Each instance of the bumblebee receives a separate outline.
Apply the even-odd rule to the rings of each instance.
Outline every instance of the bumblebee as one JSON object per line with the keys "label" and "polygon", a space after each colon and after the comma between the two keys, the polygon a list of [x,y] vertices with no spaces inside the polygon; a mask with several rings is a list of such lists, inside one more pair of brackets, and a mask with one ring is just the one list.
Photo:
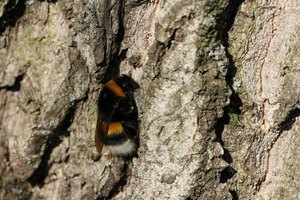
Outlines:
{"label": "bumblebee", "polygon": [[134,91],[140,87],[133,79],[126,75],[122,75],[122,76],[111,80],[106,83],[100,93],[97,104],[98,108],[98,116],[95,135],[95,143],[97,151],[101,156],[102,149],[104,144],[110,151],[113,155],[126,157],[134,155],[136,153],[138,146],[138,113],[136,105],[134,98]]}

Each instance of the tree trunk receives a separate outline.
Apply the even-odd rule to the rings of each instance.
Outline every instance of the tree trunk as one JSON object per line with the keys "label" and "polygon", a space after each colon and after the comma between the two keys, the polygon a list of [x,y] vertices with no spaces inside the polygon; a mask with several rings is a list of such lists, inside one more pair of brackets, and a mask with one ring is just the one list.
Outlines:
{"label": "tree trunk", "polygon": [[[0,199],[185,199],[300,199],[300,151],[299,147],[300,137],[300,68],[298,64],[300,60],[300,5],[297,1],[261,0],[201,0],[94,0],[70,1],[7,0],[0,2],[0,173]],[[94,144],[97,110],[96,104],[99,92],[104,82],[121,74],[128,74],[141,85],[135,96],[139,112],[139,143],[138,157],[128,159],[102,156],[99,160]]]}

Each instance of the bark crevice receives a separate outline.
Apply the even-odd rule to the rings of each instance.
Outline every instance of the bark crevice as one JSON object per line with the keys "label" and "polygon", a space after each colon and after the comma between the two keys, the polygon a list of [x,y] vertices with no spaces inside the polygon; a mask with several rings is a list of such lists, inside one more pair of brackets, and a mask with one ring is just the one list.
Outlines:
{"label": "bark crevice", "polygon": [[230,193],[232,197],[232,200],[238,200],[239,198],[237,192],[234,190],[229,190]]}
{"label": "bark crevice", "polygon": [[42,2],[55,3],[59,0],[40,0],[38,1]]}
{"label": "bark crevice", "polygon": [[281,132],[289,130],[293,127],[293,125],[296,120],[296,118],[300,116],[300,109],[296,107],[297,108],[293,108],[295,109],[290,110],[285,119],[279,124],[278,128],[279,132]]}
{"label": "bark crevice", "polygon": [[0,35],[2,35],[4,31],[5,31],[7,27],[14,27],[16,24],[19,18],[20,18],[24,15],[26,8],[26,1],[24,0],[19,0],[17,4],[15,6],[14,3],[9,3],[14,1],[9,1],[7,5],[5,6],[5,10],[3,14],[0,18]]}
{"label": "bark crevice", "polygon": [[[217,120],[215,128],[216,140],[220,143],[222,147],[224,152],[221,158],[229,164],[229,165],[221,171],[220,178],[220,183],[225,183],[234,176],[238,171],[230,165],[233,161],[232,157],[228,149],[224,148],[226,147],[222,138],[222,134],[224,130],[225,125],[230,124],[230,114],[234,114],[239,115],[241,114],[241,108],[243,104],[239,96],[236,92],[233,87],[234,82],[233,79],[235,76],[237,69],[235,65],[233,57],[229,51],[229,47],[228,34],[233,24],[239,8],[243,1],[244,0],[238,0],[240,1],[230,2],[223,12],[220,15],[218,19],[219,31],[219,37],[221,42],[225,49],[225,54],[229,62],[228,67],[227,73],[225,77],[226,82],[231,91],[231,94],[229,98],[230,101],[228,105],[223,108],[224,113],[222,117]],[[230,189],[230,193],[233,199],[238,199],[238,195],[236,191]]]}
{"label": "bark crevice", "polygon": [[118,181],[114,186],[110,192],[106,199],[113,199],[121,192],[122,192],[123,187],[127,184],[129,176],[129,175],[131,172],[131,168],[129,167],[129,163],[125,163],[122,170],[122,175]]}
{"label": "bark crevice", "polygon": [[[125,49],[121,50],[122,41],[123,41],[125,33],[124,22],[125,6],[125,2],[120,0],[119,5],[120,3],[118,10],[118,31],[115,38],[112,42],[112,47],[111,52],[105,52],[111,54],[105,73],[102,79],[101,80],[102,84],[120,75],[120,65],[122,61],[126,58],[127,49]],[[102,63],[101,63],[97,66],[101,68]]]}
{"label": "bark crevice", "polygon": [[76,100],[73,105],[73,106],[69,108],[64,118],[58,126],[53,130],[51,135],[48,137],[45,148],[44,153],[41,158],[41,161],[38,167],[28,179],[32,186],[37,186],[41,187],[45,184],[45,180],[48,175],[49,170],[53,164],[49,163],[51,155],[54,149],[62,143],[65,137],[69,137],[71,135],[70,134],[69,130],[68,130],[72,123],[78,106],[78,103],[82,100]]}
{"label": "bark crevice", "polygon": [[13,85],[9,86],[2,86],[1,85],[0,90],[5,90],[15,92],[20,91],[21,85],[22,80],[24,79],[25,73],[23,73],[19,75],[15,78],[15,81]]}

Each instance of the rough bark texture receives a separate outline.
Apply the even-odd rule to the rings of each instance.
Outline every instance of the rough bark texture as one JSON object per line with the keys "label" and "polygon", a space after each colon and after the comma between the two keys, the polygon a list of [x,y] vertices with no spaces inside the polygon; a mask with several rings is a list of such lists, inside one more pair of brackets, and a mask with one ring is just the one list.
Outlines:
{"label": "rough bark texture", "polygon": [[[80,0],[70,1],[5,0],[0,2],[0,178],[0,199],[190,199],[300,199],[299,147],[300,137],[300,107],[299,103],[300,91],[300,37],[300,5],[297,1],[261,0],[205,0],[201,1],[189,0]],[[129,74],[141,85],[136,95],[140,124],[140,146],[137,159],[125,160],[117,157],[97,159],[93,138],[97,116],[96,102],[102,83],[120,74]]]}

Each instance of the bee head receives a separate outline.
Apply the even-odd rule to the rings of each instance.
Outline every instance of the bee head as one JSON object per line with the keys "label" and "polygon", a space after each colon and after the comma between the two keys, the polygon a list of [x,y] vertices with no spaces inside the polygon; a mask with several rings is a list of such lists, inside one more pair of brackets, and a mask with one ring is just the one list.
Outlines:
{"label": "bee head", "polygon": [[138,82],[137,84],[131,77],[130,77],[126,75],[123,75],[115,80],[118,84],[119,85],[121,86],[123,90],[127,91],[132,92],[139,88]]}

